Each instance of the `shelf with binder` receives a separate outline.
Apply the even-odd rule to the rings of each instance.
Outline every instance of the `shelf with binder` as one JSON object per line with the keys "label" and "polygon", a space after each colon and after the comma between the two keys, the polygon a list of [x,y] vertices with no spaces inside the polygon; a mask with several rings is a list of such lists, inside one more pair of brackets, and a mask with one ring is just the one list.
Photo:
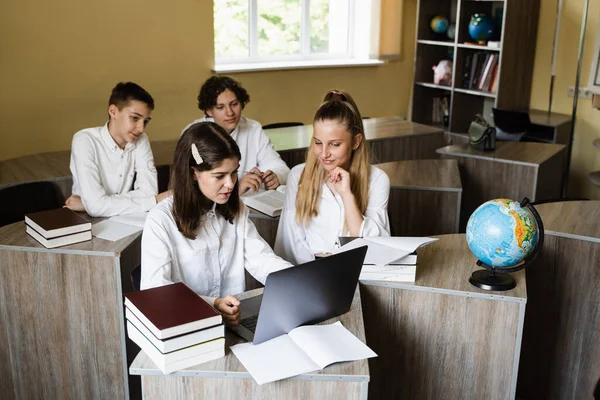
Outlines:
{"label": "shelf with binder", "polygon": [[436,88],[427,86],[415,86],[413,96],[414,98],[413,103],[417,110],[413,110],[413,115],[417,115],[419,119],[424,123],[431,126],[435,126],[444,129],[448,129],[449,121],[451,98],[451,93],[449,90]]}

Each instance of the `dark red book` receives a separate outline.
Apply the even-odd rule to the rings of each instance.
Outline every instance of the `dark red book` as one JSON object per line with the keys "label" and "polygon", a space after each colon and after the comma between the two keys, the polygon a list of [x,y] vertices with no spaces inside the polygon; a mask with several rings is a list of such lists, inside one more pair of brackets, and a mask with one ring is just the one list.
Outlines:
{"label": "dark red book", "polygon": [[91,230],[91,224],[88,220],[67,208],[63,207],[58,209],[25,214],[25,223],[46,239],[58,237]]}
{"label": "dark red book", "polygon": [[211,327],[222,323],[222,318],[219,312],[183,283],[180,282],[163,286],[124,294],[125,298],[125,306],[160,340]]}

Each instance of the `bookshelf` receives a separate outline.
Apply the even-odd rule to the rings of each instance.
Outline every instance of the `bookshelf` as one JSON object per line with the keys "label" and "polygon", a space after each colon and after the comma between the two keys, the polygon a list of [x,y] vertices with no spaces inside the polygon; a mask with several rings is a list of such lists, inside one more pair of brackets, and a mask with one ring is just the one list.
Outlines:
{"label": "bookshelf", "polygon": [[[415,46],[415,63],[412,106],[412,121],[443,128],[447,133],[466,133],[470,123],[476,114],[481,114],[491,122],[491,111],[492,107],[527,111],[529,106],[540,2],[536,0],[506,0],[500,1],[478,0],[419,0],[417,15],[417,38]],[[477,13],[489,15],[495,20],[496,32],[491,41],[498,42],[498,46],[479,45],[469,36],[468,25],[472,15]],[[434,85],[432,68],[442,59],[453,60],[452,80],[450,85]],[[437,15],[446,17],[455,27],[455,36],[452,40],[445,34],[436,34],[430,27],[430,20]],[[490,63],[489,80],[478,81],[485,74],[473,75],[473,61],[477,57],[481,69],[485,71],[485,64]],[[440,118],[440,109],[434,110],[443,97],[448,103],[447,118]],[[495,80],[495,90],[491,90]],[[494,74],[494,63],[497,70]]]}

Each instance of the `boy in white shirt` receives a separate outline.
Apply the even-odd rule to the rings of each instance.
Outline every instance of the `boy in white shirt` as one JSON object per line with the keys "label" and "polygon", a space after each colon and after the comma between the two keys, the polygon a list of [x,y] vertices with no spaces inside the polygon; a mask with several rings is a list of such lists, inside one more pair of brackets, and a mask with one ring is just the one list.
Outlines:
{"label": "boy in white shirt", "polygon": [[289,168],[274,149],[272,143],[258,122],[247,118],[241,115],[246,104],[250,101],[250,97],[245,89],[234,79],[224,76],[213,76],[204,83],[198,96],[198,108],[204,111],[205,116],[187,125],[181,133],[194,123],[206,121],[214,122],[221,126],[237,143],[241,153],[240,168],[240,195],[249,190],[257,191],[263,182],[267,190],[275,189],[280,185],[284,185],[289,172]]}
{"label": "boy in white shirt", "polygon": [[151,118],[154,102],[150,94],[134,82],[120,82],[113,88],[109,101],[108,109],[109,121],[103,126],[81,130],[74,135],[72,142],[70,168],[73,178],[72,194],[67,200],[65,206],[75,211],[84,211],[94,217],[108,217],[116,215],[147,211],[168,195],[165,193],[158,194],[157,175],[151,147],[145,129]]}

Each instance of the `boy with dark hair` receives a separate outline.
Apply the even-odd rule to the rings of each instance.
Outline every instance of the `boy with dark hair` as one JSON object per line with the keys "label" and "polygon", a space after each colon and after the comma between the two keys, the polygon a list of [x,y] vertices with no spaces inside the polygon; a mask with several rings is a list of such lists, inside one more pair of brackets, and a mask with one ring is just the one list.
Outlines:
{"label": "boy with dark hair", "polygon": [[106,217],[123,214],[147,211],[158,202],[167,196],[167,191],[158,195],[157,175],[152,152],[145,128],[149,122],[154,105],[154,100],[148,92],[134,82],[121,82],[114,87],[109,100],[108,109],[109,120],[104,126],[81,130],[74,135],[72,143],[70,166],[73,178],[72,194],[67,200],[65,206],[75,211],[85,211],[92,217]]}

